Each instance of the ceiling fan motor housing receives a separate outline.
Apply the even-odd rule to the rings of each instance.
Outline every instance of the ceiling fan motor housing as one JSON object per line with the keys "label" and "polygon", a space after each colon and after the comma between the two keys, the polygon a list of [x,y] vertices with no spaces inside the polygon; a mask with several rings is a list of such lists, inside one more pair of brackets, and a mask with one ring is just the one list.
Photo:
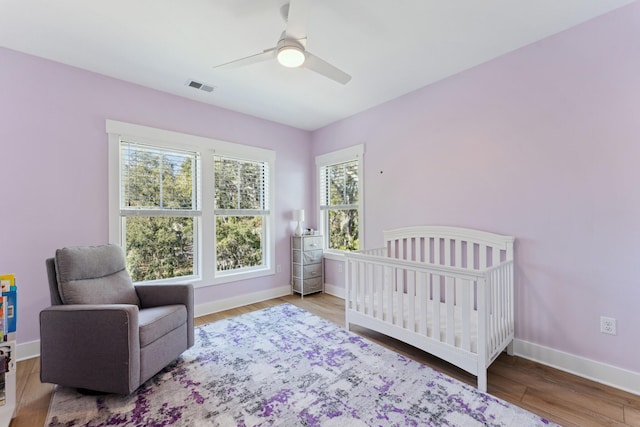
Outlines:
{"label": "ceiling fan motor housing", "polygon": [[306,58],[303,45],[296,40],[290,39],[285,36],[280,39],[277,46],[277,58],[279,63],[284,66],[292,68],[299,67],[303,64]]}

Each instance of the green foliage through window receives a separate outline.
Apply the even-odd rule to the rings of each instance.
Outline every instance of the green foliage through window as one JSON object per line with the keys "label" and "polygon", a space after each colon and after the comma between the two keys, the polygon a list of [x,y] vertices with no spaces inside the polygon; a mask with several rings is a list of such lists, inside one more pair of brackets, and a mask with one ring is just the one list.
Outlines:
{"label": "green foliage through window", "polygon": [[128,217],[126,221],[126,241],[127,267],[134,281],[156,280],[190,275],[194,274],[193,227],[194,219],[186,217]]}
{"label": "green foliage through window", "polygon": [[344,250],[359,250],[359,244],[358,240],[359,234],[358,211],[359,192],[358,161],[347,162],[324,166],[320,170],[321,208],[325,213],[328,236],[329,249]]}
{"label": "green foliage through window", "polygon": [[329,247],[332,249],[353,251],[359,249],[358,238],[358,213],[357,209],[346,209],[344,210],[329,210]]}
{"label": "green foliage through window", "polygon": [[225,271],[262,265],[263,261],[262,240],[262,217],[228,216],[216,216],[216,263],[218,271]]}
{"label": "green foliage through window", "polygon": [[145,281],[192,275],[196,273],[194,260],[195,234],[196,224],[198,220],[197,177],[199,157],[196,153],[178,152],[130,143],[121,143],[121,215],[126,245],[126,253],[127,267],[134,281]]}
{"label": "green foliage through window", "polygon": [[263,249],[266,230],[266,217],[269,208],[267,195],[268,181],[268,164],[264,162],[255,162],[215,156],[214,161],[215,180],[216,250],[216,270],[224,272],[266,265],[265,254]]}

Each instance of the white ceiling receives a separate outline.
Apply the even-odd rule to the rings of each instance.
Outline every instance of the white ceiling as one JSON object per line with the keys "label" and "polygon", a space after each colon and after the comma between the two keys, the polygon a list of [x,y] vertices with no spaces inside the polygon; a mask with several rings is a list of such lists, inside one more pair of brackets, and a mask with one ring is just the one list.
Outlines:
{"label": "white ceiling", "polygon": [[[272,61],[230,70],[213,69],[217,65],[274,47],[285,25],[278,10],[287,0],[81,0],[0,0],[0,46],[42,57],[166,92],[307,130],[314,130],[477,65],[634,1],[624,0],[312,0],[307,33],[307,49],[351,75],[353,79],[344,86],[306,69],[287,69]],[[212,94],[196,90],[185,85],[191,78],[216,87]]]}

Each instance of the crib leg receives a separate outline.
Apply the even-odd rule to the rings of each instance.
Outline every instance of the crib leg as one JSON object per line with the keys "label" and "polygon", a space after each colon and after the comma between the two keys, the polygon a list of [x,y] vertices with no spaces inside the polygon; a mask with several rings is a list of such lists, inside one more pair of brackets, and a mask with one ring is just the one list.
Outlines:
{"label": "crib leg", "polygon": [[478,374],[477,378],[479,391],[485,393],[487,392],[487,370],[485,369],[486,370],[481,370]]}
{"label": "crib leg", "polygon": [[514,340],[512,340],[508,345],[506,349],[507,353],[509,356],[513,356],[514,354]]}

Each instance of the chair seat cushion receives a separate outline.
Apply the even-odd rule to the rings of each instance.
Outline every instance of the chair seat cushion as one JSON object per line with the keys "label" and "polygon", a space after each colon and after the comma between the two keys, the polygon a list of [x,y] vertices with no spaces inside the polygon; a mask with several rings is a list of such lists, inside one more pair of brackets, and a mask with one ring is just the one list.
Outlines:
{"label": "chair seat cushion", "polygon": [[63,248],[56,251],[55,261],[58,278],[58,288],[61,299],[64,304],[130,304],[139,306],[140,302],[129,274],[126,269],[124,253],[119,246],[111,244],[99,246],[83,246]]}
{"label": "chair seat cushion", "polygon": [[171,305],[141,309],[139,312],[139,328],[140,348],[144,347],[152,343],[169,332],[179,327],[187,322],[187,311],[184,305],[180,304],[178,305]]}

